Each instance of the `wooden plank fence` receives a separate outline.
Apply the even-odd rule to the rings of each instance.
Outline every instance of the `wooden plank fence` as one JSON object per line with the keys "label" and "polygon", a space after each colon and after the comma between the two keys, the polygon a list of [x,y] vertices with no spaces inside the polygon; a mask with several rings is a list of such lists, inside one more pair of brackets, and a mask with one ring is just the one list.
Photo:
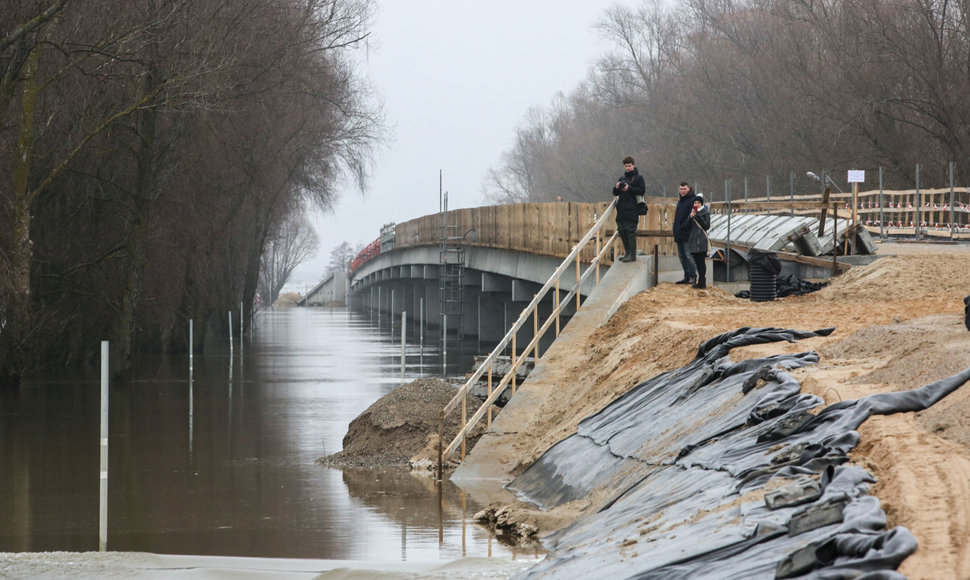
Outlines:
{"label": "wooden plank fence", "polygon": [[[568,255],[576,244],[610,205],[609,200],[599,203],[559,202],[499,205],[450,210],[446,218],[454,235],[462,236],[466,245],[520,251],[562,258]],[[640,218],[638,248],[644,252],[652,254],[654,246],[658,246],[660,255],[676,255],[676,247],[669,233],[675,203],[672,199],[648,198],[648,215]],[[438,245],[442,235],[442,214],[432,214],[397,224],[395,248]],[[593,259],[595,248],[587,247],[582,250],[581,260],[586,263]],[[615,227],[610,220],[601,233],[604,239],[611,235]],[[623,253],[618,245],[617,252]]]}

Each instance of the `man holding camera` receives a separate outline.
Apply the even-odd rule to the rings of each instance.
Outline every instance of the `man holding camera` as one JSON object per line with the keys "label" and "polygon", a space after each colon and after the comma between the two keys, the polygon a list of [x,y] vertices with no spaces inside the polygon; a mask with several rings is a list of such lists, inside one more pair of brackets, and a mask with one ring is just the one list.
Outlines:
{"label": "man holding camera", "polygon": [[618,180],[613,190],[613,195],[617,197],[615,218],[618,234],[624,246],[626,253],[618,260],[624,262],[631,262],[636,260],[636,233],[640,214],[638,210],[638,196],[643,196],[645,192],[645,181],[636,168],[634,159],[628,156],[623,159],[625,173]]}

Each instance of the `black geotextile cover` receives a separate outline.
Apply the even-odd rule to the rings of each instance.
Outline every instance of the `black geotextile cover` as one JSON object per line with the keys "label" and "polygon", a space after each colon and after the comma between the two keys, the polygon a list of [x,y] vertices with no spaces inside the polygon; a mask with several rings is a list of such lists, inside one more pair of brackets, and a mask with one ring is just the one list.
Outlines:
{"label": "black geotextile cover", "polygon": [[765,251],[754,249],[750,249],[747,258],[749,265],[753,268],[759,268],[766,272],[777,276],[782,271],[782,265],[780,260],[775,252]]}
{"label": "black geotextile cover", "polygon": [[[831,405],[815,415],[807,412],[823,404],[819,396],[804,394],[788,370],[817,363],[818,354],[809,352],[733,362],[727,356],[732,347],[829,335],[834,329],[806,332],[768,328],[743,328],[705,341],[691,363],[642,383],[599,412],[580,423],[577,434],[558,442],[507,487],[544,510],[604,489],[610,497],[603,507],[547,539],[550,554],[521,578],[764,578],[787,577],[824,578],[902,578],[894,569],[916,549],[916,539],[903,527],[885,530],[886,518],[878,499],[867,494],[873,477],[861,467],[845,465],[859,437],[855,429],[870,416],[925,409],[970,379],[970,370],[915,390],[875,395]],[[768,506],[765,496],[776,496],[783,484],[819,488],[819,493]]]}
{"label": "black geotextile cover", "polygon": [[968,330],[970,330],[970,296],[964,297],[965,309],[965,325]]}
{"label": "black geotextile cover", "polygon": [[[806,281],[800,278],[795,274],[782,277],[777,277],[775,281],[776,298],[780,298],[791,295],[802,295],[814,292],[829,285],[829,282],[812,282]],[[751,295],[749,290],[742,290],[734,296],[743,299],[749,299]]]}

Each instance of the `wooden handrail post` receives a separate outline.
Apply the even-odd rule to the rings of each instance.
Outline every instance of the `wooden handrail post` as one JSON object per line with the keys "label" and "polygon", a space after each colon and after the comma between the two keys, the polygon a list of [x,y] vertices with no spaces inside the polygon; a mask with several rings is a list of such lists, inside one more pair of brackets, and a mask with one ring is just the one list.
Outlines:
{"label": "wooden handrail post", "polygon": [[556,337],[558,338],[560,331],[560,307],[559,309],[560,302],[559,281],[558,277],[555,284],[555,290],[554,294],[555,300],[554,302],[556,310],[556,323],[555,321]]}
{"label": "wooden handrail post", "polygon": [[580,296],[580,285],[581,271],[579,254],[577,254],[576,259],[576,279],[577,283],[576,288],[576,308],[578,312],[581,307]]}
{"label": "wooden handrail post", "polygon": [[858,230],[857,223],[858,217],[857,213],[858,199],[858,182],[853,182],[852,199],[853,206],[852,211],[852,226],[851,230],[847,230],[846,235],[847,233],[846,239],[849,239],[850,232],[853,237],[851,249],[851,254],[856,254],[856,239],[858,235]]}
{"label": "wooden handrail post", "polygon": [[838,208],[837,203],[833,209],[833,263],[832,267],[833,275],[834,276],[838,274],[837,262],[837,235],[838,227],[837,223],[838,217]]}
{"label": "wooden handrail post", "polygon": [[437,482],[442,482],[443,464],[443,449],[444,427],[445,414],[443,409],[439,416],[439,427],[438,450]]}
{"label": "wooden handrail post", "polygon": [[[493,367],[490,363],[488,370],[487,379],[487,390],[488,398],[490,398],[492,394],[492,387],[493,389],[492,380]],[[492,419],[492,405],[489,405],[487,415],[487,426],[490,427]]]}
{"label": "wooden handrail post", "polygon": [[[464,430],[467,424],[467,397],[463,397],[462,402],[462,429]],[[464,460],[466,453],[466,443],[467,437],[463,435],[462,440],[462,444],[461,459]]]}
{"label": "wooden handrail post", "polygon": [[516,334],[513,334],[512,341],[511,373],[511,382],[512,396],[514,396],[516,387],[517,354]]}
{"label": "wooden handrail post", "polygon": [[[597,228],[596,233],[596,254],[593,255],[600,256],[600,232]],[[600,281],[600,266],[598,262],[593,265],[596,266],[596,284],[599,285]]]}
{"label": "wooden handrail post", "polygon": [[[538,339],[538,304],[537,303],[533,311],[533,336]],[[538,340],[536,342],[534,349],[534,364],[537,364],[539,359],[539,351]]]}

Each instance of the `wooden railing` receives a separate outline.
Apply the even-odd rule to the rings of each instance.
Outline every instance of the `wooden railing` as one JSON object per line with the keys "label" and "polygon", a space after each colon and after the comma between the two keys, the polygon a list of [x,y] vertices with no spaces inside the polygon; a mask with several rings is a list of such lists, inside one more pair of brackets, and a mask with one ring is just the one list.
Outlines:
{"label": "wooden railing", "polygon": [[[857,193],[856,215],[859,224],[872,233],[895,235],[923,235],[940,238],[970,239],[970,188],[964,187],[954,188],[895,190],[870,190]],[[852,216],[852,192],[832,192],[828,200],[838,203],[840,217]],[[771,203],[788,201],[795,205],[805,202],[815,202],[821,200],[821,194],[788,196],[771,196]],[[756,213],[765,213],[758,203],[769,201],[766,197],[749,198],[745,204],[733,201],[734,211],[752,211]],[[813,210],[794,207],[789,212],[795,215],[812,214]],[[711,206],[723,207],[726,203],[720,202]],[[773,210],[769,213],[787,213]]]}
{"label": "wooden railing", "polygon": [[[601,243],[601,235],[607,223],[613,219],[614,202],[603,206],[603,211],[595,215],[595,219],[586,233],[579,240],[528,305],[524,308],[516,321],[488,356],[471,375],[440,413],[438,459],[438,480],[442,478],[442,466],[461,446],[461,458],[464,459],[468,434],[486,414],[490,426],[493,404],[510,384],[514,396],[516,371],[531,351],[537,363],[540,357],[539,341],[554,324],[557,338],[560,331],[560,313],[575,298],[577,312],[581,306],[580,288],[591,275],[595,275],[595,282],[599,283],[599,266],[604,262],[617,238],[615,230],[605,243]],[[488,397],[471,418],[467,418],[466,396],[471,388],[487,373]],[[460,405],[462,428],[447,447],[443,447],[445,418]],[[509,370],[493,389],[493,367],[501,353],[511,344],[511,364]],[[533,338],[520,353],[516,341],[517,332],[531,319],[533,324]],[[550,315],[540,326],[538,318],[538,304],[552,290],[554,307]],[[575,263],[575,284],[565,297],[560,298],[560,280]],[[582,271],[583,255],[590,255],[586,269]],[[574,205],[560,203],[556,205]]]}
{"label": "wooden railing", "polygon": [[[466,245],[518,251],[561,258],[568,256],[579,241],[599,219],[611,212],[612,202],[589,203],[567,202],[551,202],[501,205],[451,210],[447,218],[448,224],[455,224],[457,234],[463,236]],[[675,244],[661,231],[670,229],[676,200],[647,197],[648,214],[640,218],[638,247],[646,252],[658,244],[660,255],[672,255],[676,253]],[[440,214],[431,214],[396,225],[395,249],[440,244],[442,218]],[[589,262],[595,254],[592,246],[581,249],[580,261]],[[604,264],[610,264],[613,258],[607,255]],[[613,223],[608,219],[603,226]]]}

